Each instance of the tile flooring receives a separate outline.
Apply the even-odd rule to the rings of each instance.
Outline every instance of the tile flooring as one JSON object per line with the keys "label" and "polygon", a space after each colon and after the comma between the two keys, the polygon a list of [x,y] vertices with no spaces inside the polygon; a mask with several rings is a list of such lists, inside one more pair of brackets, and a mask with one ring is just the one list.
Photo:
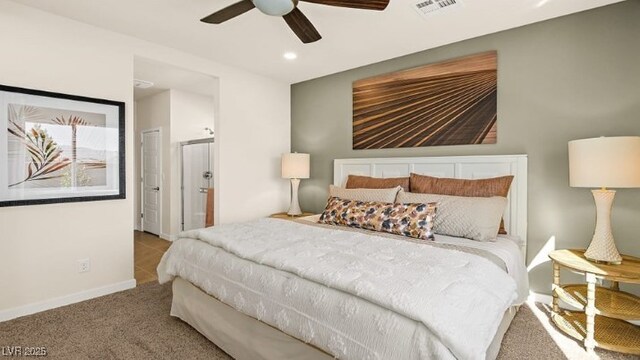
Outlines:
{"label": "tile flooring", "polygon": [[156,268],[162,256],[172,243],[162,239],[155,235],[138,231],[134,231],[134,259],[135,269],[134,276],[138,284],[143,284],[148,282],[157,281],[157,275]]}

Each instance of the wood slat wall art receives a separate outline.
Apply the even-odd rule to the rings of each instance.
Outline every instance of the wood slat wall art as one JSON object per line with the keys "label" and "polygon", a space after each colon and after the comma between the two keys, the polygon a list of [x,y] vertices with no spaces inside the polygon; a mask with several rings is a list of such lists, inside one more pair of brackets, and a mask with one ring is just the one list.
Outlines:
{"label": "wood slat wall art", "polygon": [[497,51],[493,51],[360,80],[353,82],[353,149],[372,149],[473,144],[489,144],[496,143],[497,111]]}

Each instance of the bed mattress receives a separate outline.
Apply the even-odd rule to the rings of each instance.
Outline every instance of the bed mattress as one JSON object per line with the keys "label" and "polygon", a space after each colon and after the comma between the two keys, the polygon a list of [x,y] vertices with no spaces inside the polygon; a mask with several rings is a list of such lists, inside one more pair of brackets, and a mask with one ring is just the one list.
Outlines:
{"label": "bed mattress", "polygon": [[[177,276],[187,280],[208,294],[239,311],[336,357],[347,359],[366,359],[485,358],[489,346],[498,330],[503,314],[522,298],[516,264],[510,264],[519,252],[514,243],[512,252],[508,251],[509,242],[500,242],[493,254],[485,243],[461,244],[454,238],[440,237],[437,242],[441,246],[432,246],[341,229],[329,229],[273,219],[262,219],[254,222],[230,225],[184,233],[165,255],[159,267],[159,279],[164,282]],[[487,252],[502,260],[501,265],[480,255]]]}

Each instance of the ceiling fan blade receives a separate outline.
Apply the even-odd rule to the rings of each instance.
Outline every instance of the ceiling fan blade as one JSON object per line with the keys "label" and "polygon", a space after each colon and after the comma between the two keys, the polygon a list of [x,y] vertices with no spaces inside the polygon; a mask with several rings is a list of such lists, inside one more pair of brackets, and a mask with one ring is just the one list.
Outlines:
{"label": "ceiling fan blade", "polygon": [[294,8],[291,12],[283,16],[284,19],[289,26],[293,31],[300,39],[304,43],[311,43],[321,39],[321,36],[310,21],[308,19],[298,8]]}
{"label": "ceiling fan blade", "polygon": [[237,3],[231,5],[208,16],[201,19],[200,21],[207,23],[214,24],[219,24],[242,14],[254,8],[255,6],[251,0],[244,0]]}
{"label": "ceiling fan blade", "polygon": [[370,10],[374,10],[381,11],[385,9],[389,4],[389,0],[299,0],[301,1],[319,4],[332,6],[352,8]]}

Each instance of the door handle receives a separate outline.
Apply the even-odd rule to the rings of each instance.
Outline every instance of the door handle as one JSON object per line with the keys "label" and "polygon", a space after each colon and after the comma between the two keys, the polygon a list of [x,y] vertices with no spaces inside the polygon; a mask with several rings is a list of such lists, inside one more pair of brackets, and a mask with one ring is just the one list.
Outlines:
{"label": "door handle", "polygon": [[159,187],[155,187],[153,188],[152,189],[152,190],[157,191],[161,190],[160,189]]}
{"label": "door handle", "polygon": [[201,187],[200,189],[199,187],[199,192],[202,193],[206,193],[208,192],[208,188]]}

